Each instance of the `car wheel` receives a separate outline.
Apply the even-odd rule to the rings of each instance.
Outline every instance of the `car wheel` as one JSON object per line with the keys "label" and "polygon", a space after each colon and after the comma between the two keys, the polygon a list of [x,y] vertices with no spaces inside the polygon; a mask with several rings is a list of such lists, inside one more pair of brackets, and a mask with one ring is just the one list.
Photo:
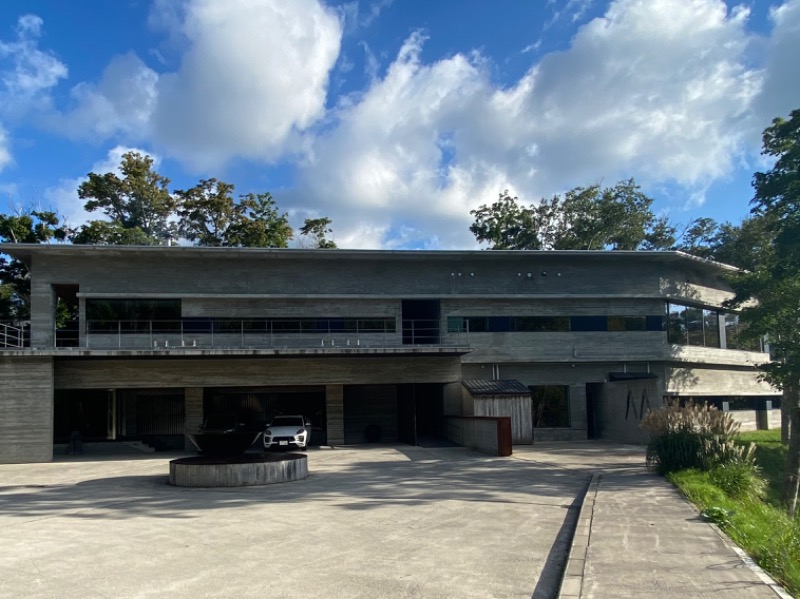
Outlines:
{"label": "car wheel", "polygon": [[307,451],[308,447],[309,446],[305,445],[301,448],[301,451]]}

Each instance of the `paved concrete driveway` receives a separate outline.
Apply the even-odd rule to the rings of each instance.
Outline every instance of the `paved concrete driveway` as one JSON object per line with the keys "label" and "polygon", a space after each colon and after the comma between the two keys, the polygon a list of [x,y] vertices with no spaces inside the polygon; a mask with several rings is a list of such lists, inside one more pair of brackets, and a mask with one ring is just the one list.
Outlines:
{"label": "paved concrete driveway", "polygon": [[555,596],[576,510],[571,507],[587,485],[587,473],[554,463],[488,457],[460,448],[432,449],[400,446],[308,451],[310,477],[303,481],[268,486],[230,489],[175,488],[167,485],[168,457],[98,459],[86,454],[48,464],[0,466],[0,593],[3,597],[112,598],[282,597],[361,598],[543,598]]}

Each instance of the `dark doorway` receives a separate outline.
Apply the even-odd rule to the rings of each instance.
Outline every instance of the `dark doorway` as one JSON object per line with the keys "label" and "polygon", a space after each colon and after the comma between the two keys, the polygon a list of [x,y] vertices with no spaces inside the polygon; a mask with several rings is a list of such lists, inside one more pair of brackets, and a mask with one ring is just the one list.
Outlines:
{"label": "dark doorway", "polygon": [[398,441],[412,445],[431,446],[441,445],[443,441],[443,384],[405,384],[397,386],[398,408]]}
{"label": "dark doorway", "polygon": [[417,445],[416,414],[416,404],[415,385],[411,384],[401,384],[397,386],[398,410],[398,441],[411,445]]}
{"label": "dark doorway", "polygon": [[403,345],[421,345],[438,344],[440,340],[440,300],[402,300],[402,323]]}
{"label": "dark doorway", "polygon": [[595,439],[599,438],[600,431],[598,430],[597,419],[597,403],[600,397],[602,383],[586,383],[586,404],[587,426],[587,439]]}
{"label": "dark doorway", "polygon": [[443,394],[444,384],[416,384],[415,389],[415,401],[417,445],[430,446],[431,443],[437,444],[443,439]]}
{"label": "dark doorway", "polygon": [[89,390],[66,390],[56,392],[54,399],[54,443],[61,443],[69,442],[72,433],[77,431],[83,441],[104,441],[112,438],[113,430],[113,409],[112,392],[105,389],[93,389]]}

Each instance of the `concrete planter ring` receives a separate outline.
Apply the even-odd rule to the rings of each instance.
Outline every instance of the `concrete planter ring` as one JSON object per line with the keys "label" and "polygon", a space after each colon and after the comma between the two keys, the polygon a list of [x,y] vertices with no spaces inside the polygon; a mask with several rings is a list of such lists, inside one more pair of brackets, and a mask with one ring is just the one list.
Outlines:
{"label": "concrete planter ring", "polygon": [[169,483],[176,486],[193,487],[232,487],[274,484],[305,479],[308,475],[307,455],[287,453],[274,455],[273,454],[228,456],[201,456],[175,459],[170,461]]}

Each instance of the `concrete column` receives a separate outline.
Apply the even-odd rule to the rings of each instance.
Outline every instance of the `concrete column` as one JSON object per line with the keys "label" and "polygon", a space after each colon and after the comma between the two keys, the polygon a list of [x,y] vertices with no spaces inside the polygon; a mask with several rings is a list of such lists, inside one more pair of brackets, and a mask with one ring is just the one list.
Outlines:
{"label": "concrete column", "polygon": [[52,285],[48,283],[42,284],[37,283],[34,276],[31,286],[31,347],[49,349],[55,347],[55,319],[56,295]]}
{"label": "concrete column", "polygon": [[[187,433],[195,430],[202,425],[203,419],[203,387],[188,387],[184,389],[185,399],[185,416],[184,431]],[[187,451],[196,449],[189,439],[185,436],[185,448]]]}
{"label": "concrete column", "polygon": [[13,357],[0,359],[0,415],[0,463],[20,463],[51,462],[53,457],[54,384],[53,361],[51,357]]}
{"label": "concrete column", "polygon": [[79,347],[87,347],[87,331],[88,329],[86,315],[86,299],[82,297],[78,298],[79,302],[78,318],[79,320]]}
{"label": "concrete column", "polygon": [[586,389],[585,384],[574,384],[569,387],[570,426],[573,430],[578,429],[583,430],[587,429],[588,424],[586,406]]}
{"label": "concrete column", "polygon": [[757,430],[770,430],[770,425],[769,419],[772,406],[772,400],[760,400],[760,399],[756,401],[756,426]]}
{"label": "concrete column", "polygon": [[445,416],[454,415],[462,415],[462,386],[460,382],[456,383],[450,383],[444,384],[443,393],[443,413]]}
{"label": "concrete column", "polygon": [[343,385],[326,385],[326,410],[327,432],[327,443],[332,446],[344,444],[343,394]]}

